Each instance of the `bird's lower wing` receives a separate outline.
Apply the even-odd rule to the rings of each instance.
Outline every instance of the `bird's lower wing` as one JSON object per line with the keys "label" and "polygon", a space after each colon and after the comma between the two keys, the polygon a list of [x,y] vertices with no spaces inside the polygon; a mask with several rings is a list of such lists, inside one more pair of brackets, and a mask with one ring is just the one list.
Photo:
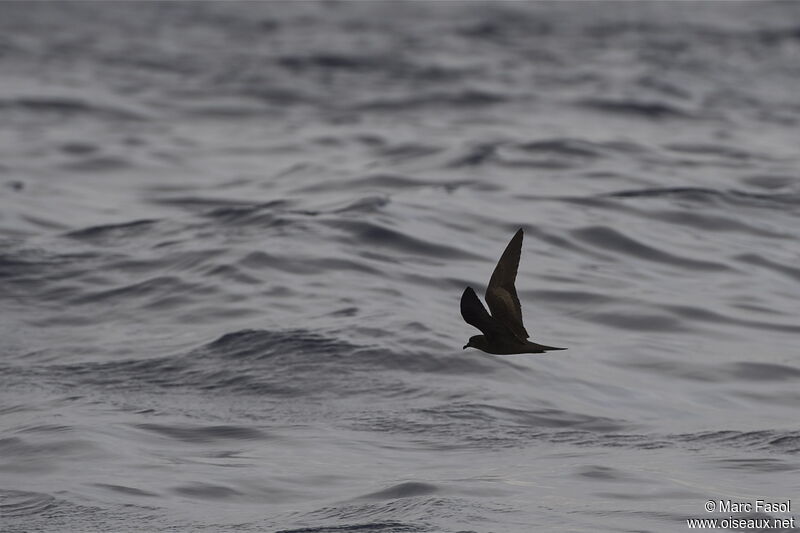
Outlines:
{"label": "bird's lower wing", "polygon": [[488,339],[503,334],[503,327],[498,321],[489,314],[474,291],[471,287],[467,287],[464,291],[461,298],[460,308],[463,319],[469,324],[480,330]]}

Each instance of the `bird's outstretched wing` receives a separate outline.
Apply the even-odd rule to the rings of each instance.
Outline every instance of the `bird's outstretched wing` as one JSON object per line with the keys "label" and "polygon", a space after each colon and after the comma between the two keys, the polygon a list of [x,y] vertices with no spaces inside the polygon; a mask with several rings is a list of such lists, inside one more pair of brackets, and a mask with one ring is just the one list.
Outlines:
{"label": "bird's outstretched wing", "polygon": [[507,246],[495,268],[486,291],[486,300],[493,317],[509,328],[519,340],[525,341],[529,336],[523,324],[520,302],[515,289],[515,281],[521,254],[521,249],[523,238],[523,230],[519,229]]}
{"label": "bird's outstretched wing", "polygon": [[474,291],[471,287],[467,287],[464,291],[461,298],[460,307],[462,316],[467,323],[475,327],[481,331],[487,339],[502,337],[506,332],[506,328],[488,313]]}

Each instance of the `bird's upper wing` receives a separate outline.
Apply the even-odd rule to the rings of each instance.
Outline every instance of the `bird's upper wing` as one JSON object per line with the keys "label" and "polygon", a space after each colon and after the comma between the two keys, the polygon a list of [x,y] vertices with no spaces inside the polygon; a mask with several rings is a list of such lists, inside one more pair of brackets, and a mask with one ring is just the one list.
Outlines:
{"label": "bird's upper wing", "polygon": [[515,289],[515,283],[521,252],[521,248],[523,237],[523,230],[519,229],[507,246],[496,266],[489,283],[486,293],[486,300],[493,317],[509,328],[522,342],[529,337],[522,320],[521,305]]}
{"label": "bird's upper wing", "polygon": [[462,316],[466,322],[480,330],[488,340],[495,338],[500,338],[506,334],[506,328],[488,313],[474,291],[471,287],[467,287],[464,291],[461,298],[460,307]]}

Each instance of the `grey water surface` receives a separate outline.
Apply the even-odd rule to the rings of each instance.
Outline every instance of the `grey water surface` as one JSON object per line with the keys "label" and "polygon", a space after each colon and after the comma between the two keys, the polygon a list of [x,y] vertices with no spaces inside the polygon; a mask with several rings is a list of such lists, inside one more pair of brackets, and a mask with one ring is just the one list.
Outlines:
{"label": "grey water surface", "polygon": [[[800,501],[800,3],[507,3],[503,2],[1,3],[0,16],[0,532],[462,532],[685,531],[688,518],[725,518],[731,513],[705,512],[705,502]],[[517,285],[528,330],[536,341],[568,351],[503,358],[461,348],[475,331],[459,317],[459,297],[467,284],[482,294],[499,254],[520,226],[526,233]],[[791,518],[792,513],[732,513],[742,517]]]}

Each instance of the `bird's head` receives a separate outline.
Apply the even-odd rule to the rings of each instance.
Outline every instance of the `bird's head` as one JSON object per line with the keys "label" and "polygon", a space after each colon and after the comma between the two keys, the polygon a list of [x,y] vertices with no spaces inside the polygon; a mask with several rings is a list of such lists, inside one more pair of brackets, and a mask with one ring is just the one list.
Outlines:
{"label": "bird's head", "polygon": [[485,349],[488,345],[486,338],[482,335],[471,336],[466,345],[461,349],[465,349],[470,347],[478,349],[485,351]]}

